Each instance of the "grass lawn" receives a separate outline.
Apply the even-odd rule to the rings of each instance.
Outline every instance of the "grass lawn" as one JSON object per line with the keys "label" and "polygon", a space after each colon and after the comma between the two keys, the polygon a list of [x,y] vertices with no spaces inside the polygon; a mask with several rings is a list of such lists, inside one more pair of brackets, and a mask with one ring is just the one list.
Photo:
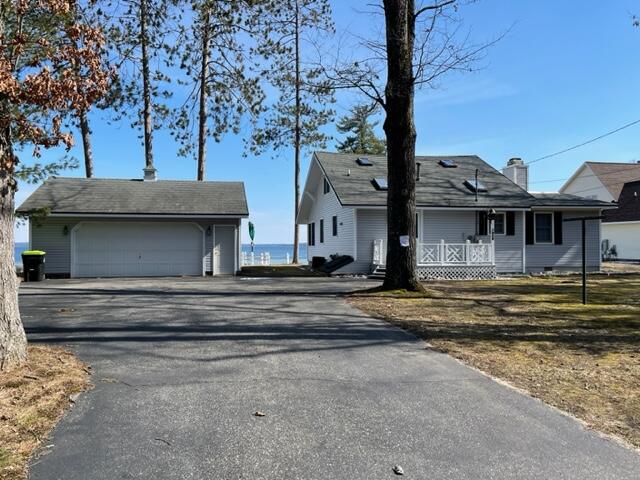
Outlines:
{"label": "grass lawn", "polygon": [[73,354],[61,348],[32,346],[29,350],[29,359],[26,365],[7,373],[0,373],[0,480],[26,479],[28,462],[31,455],[46,438],[63,414],[71,405],[73,396],[89,387],[88,370]]}
{"label": "grass lawn", "polygon": [[589,278],[589,306],[581,305],[580,277],[528,277],[490,281],[425,283],[426,294],[412,294],[404,292],[358,293],[350,297],[350,302],[368,313],[385,319],[415,333],[436,349],[447,353],[489,374],[527,391],[532,395],[581,419],[593,428],[622,438],[640,448],[640,275],[594,275]]}

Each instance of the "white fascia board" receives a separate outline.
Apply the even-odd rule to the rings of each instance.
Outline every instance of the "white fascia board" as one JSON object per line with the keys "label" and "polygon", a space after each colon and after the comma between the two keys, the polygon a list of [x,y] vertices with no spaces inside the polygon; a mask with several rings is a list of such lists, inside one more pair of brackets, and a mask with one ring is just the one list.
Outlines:
{"label": "white fascia board", "polygon": [[92,214],[68,213],[51,213],[46,216],[51,217],[84,218],[141,218],[150,219],[154,218],[165,219],[223,219],[248,218],[248,215],[239,215],[235,214],[225,215],[179,215],[177,214],[173,215],[157,214],[159,215],[151,214],[112,214],[108,213]]}
{"label": "white fascia board", "polygon": [[640,225],[640,220],[636,220],[638,221],[622,221],[614,222],[616,221],[609,222],[603,221],[602,223],[603,227],[605,225]]}
{"label": "white fascia board", "polygon": [[[447,210],[469,210],[473,211],[486,209],[493,208],[502,212],[507,211],[528,211],[531,209],[527,207],[513,208],[491,207],[424,207],[416,204],[416,209],[423,210],[432,210],[436,211]],[[365,210],[386,210],[387,206],[377,206],[355,205],[350,205],[348,204],[344,207],[350,207]]]}

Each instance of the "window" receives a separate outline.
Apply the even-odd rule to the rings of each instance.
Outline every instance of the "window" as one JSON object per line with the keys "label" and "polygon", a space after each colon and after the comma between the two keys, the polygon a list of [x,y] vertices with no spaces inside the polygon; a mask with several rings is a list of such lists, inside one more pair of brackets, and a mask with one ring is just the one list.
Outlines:
{"label": "window", "polygon": [[337,236],[338,234],[338,218],[337,216],[333,216],[332,219],[332,234],[333,236]]}
{"label": "window", "polygon": [[330,191],[330,185],[327,179],[325,178],[324,177],[323,192],[324,194],[328,194]]}
{"label": "window", "polygon": [[375,178],[372,180],[373,186],[374,186],[376,190],[387,190],[388,186],[386,178]]}
{"label": "window", "polygon": [[319,235],[320,237],[320,243],[324,243],[324,219],[320,219],[319,229],[320,229]]}
{"label": "window", "polygon": [[308,241],[307,239],[308,246],[314,246],[315,244],[315,223],[310,223],[312,224],[308,224]]}
{"label": "window", "polygon": [[494,233],[498,235],[504,235],[506,232],[506,228],[505,213],[497,213],[496,216],[494,226]]}
{"label": "window", "polygon": [[371,161],[366,157],[359,157],[358,159],[357,157],[356,163],[361,166],[371,166],[373,165]]}
{"label": "window", "polygon": [[553,215],[550,213],[535,213],[535,243],[553,243]]}

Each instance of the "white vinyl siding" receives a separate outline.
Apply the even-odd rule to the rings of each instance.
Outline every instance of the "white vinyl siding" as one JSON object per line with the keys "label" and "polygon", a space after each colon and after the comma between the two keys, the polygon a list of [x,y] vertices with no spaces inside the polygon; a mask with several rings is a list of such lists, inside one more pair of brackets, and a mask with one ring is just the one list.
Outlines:
{"label": "white vinyl siding", "polygon": [[387,213],[385,209],[357,209],[357,259],[353,266],[353,270],[362,273],[371,273],[373,255],[373,242],[378,239],[387,239]]}
{"label": "white vinyl siding", "polygon": [[[563,222],[562,245],[550,244],[542,244],[526,245],[526,268],[528,272],[537,272],[542,271],[546,268],[551,268],[555,270],[576,270],[581,268],[581,222],[576,221],[572,222]],[[598,270],[600,266],[600,221],[596,220],[586,221],[587,266],[589,270]],[[597,216],[599,211],[578,210],[574,211],[563,211],[563,219],[587,216]]]}
{"label": "white vinyl siding", "polygon": [[[325,193],[325,180],[322,176],[311,193],[315,198],[309,213],[309,224],[315,223],[315,246],[308,239],[308,258],[310,262],[313,256],[321,256],[329,260],[330,255],[334,254],[355,256],[354,247],[354,208],[342,207],[332,187]],[[337,237],[332,234],[332,216],[337,216]],[[349,265],[337,271],[337,273],[350,273],[353,269]],[[320,227],[322,219],[324,228],[323,242],[320,241]]]}
{"label": "white vinyl siding", "polygon": [[615,200],[607,188],[603,185],[601,181],[594,173],[589,165],[585,165],[581,172],[569,183],[560,190],[560,193],[571,194],[587,198],[593,198],[607,202],[610,202]]}
{"label": "white vinyl siding", "polygon": [[618,259],[625,260],[640,260],[640,221],[634,222],[602,223],[602,240],[609,240],[609,247],[615,245],[618,253]]}

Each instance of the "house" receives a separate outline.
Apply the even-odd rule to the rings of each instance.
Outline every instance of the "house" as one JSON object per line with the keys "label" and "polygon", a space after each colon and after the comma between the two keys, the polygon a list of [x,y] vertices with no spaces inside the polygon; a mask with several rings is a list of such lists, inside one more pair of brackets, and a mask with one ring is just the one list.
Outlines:
{"label": "house", "polygon": [[[578,270],[581,266],[581,222],[566,222],[562,220],[584,216],[599,216],[603,208],[611,208],[610,203],[563,194],[532,194],[527,191],[528,174],[527,167],[521,159],[512,159],[501,174],[477,156],[416,157],[417,255],[417,271],[421,278],[490,278],[499,273],[512,273]],[[312,158],[299,210],[298,223],[307,225],[308,239],[308,257],[320,256],[326,258],[335,254],[352,256],[355,261],[336,272],[367,274],[384,268],[386,260],[386,186],[387,164],[386,157],[316,152]],[[600,221],[587,221],[587,266],[590,271],[600,270]]]}
{"label": "house", "polygon": [[561,188],[560,192],[611,202],[618,202],[618,209],[605,211],[602,227],[603,252],[614,246],[619,260],[640,260],[640,216],[637,205],[638,180],[640,182],[640,163],[585,162],[567,181]]}
{"label": "house", "polygon": [[604,217],[602,225],[603,250],[606,254],[614,245],[617,259],[624,260],[640,260],[640,180],[624,183],[617,202],[618,208],[613,210],[608,210],[604,213]]}
{"label": "house", "polygon": [[48,277],[99,277],[213,275],[235,274],[240,268],[240,221],[249,215],[244,187],[242,182],[155,181],[155,170],[145,169],[145,179],[49,178],[16,210],[20,214],[29,216],[30,236],[30,248],[46,251],[46,272]]}

